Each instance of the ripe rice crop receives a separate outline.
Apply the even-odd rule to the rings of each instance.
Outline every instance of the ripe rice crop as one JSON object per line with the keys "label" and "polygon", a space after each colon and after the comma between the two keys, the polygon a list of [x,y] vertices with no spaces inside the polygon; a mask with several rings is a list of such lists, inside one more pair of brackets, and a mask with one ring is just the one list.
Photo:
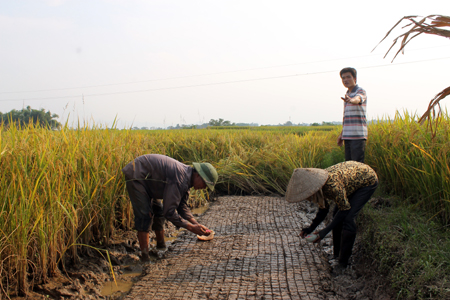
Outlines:
{"label": "ripe rice crop", "polygon": [[417,123],[418,116],[406,112],[403,115],[398,112],[393,119],[384,120],[370,127],[369,138],[369,144],[367,152],[367,162],[376,169],[386,190],[405,199],[405,205],[411,204],[430,213],[430,218],[437,217],[445,225],[450,224],[450,170],[449,166],[450,158],[450,120],[447,114],[440,118],[436,130],[436,135],[433,139],[428,127]]}
{"label": "ripe rice crop", "polygon": [[132,209],[126,193],[121,169],[135,157],[149,153],[165,154],[190,165],[193,161],[209,161],[219,170],[220,181],[216,189],[226,193],[241,190],[248,193],[263,193],[274,192],[283,193],[293,168],[316,164],[331,145],[327,136],[317,132],[302,136],[275,132],[228,130],[182,130],[140,131],[91,128],[84,127],[73,130],[66,127],[59,132],[31,126],[20,129],[13,127],[1,130],[0,143],[0,163],[2,174],[0,181],[1,204],[0,215],[0,269],[2,294],[25,294],[30,285],[37,284],[58,273],[68,263],[76,262],[85,245],[107,243],[115,228],[132,228]]}
{"label": "ripe rice crop", "polygon": [[[0,164],[2,172],[0,179],[0,257],[1,293],[5,295],[25,293],[31,287],[60,272],[68,264],[76,262],[86,245],[107,244],[110,236],[116,228],[131,229],[133,224],[132,208],[127,195],[121,170],[126,164],[139,155],[154,153],[167,155],[187,164],[197,161],[210,162],[218,169],[219,179],[216,189],[220,194],[283,194],[294,169],[300,167],[325,167],[343,160],[343,150],[335,144],[341,127],[337,126],[320,131],[318,126],[307,132],[302,128],[236,129],[169,130],[139,131],[81,127],[74,129],[65,127],[58,132],[32,126],[20,129],[13,127],[0,130]],[[449,223],[450,208],[449,203],[449,118],[445,115],[439,124],[437,136],[432,140],[426,127],[416,124],[417,117],[406,113],[391,120],[382,120],[370,126],[365,162],[373,166],[386,190],[404,197],[405,201],[430,212],[430,218],[437,217],[445,224]],[[196,206],[202,198],[208,197],[208,193],[198,193],[191,197]]]}

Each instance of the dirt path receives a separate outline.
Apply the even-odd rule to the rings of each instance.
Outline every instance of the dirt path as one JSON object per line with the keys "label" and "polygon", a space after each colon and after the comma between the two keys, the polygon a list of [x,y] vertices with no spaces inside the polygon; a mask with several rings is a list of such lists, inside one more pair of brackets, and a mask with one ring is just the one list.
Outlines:
{"label": "dirt path", "polygon": [[221,197],[210,206],[209,210],[197,219],[217,233],[212,241],[198,241],[195,235],[184,230],[165,254],[165,258],[146,266],[144,271],[145,275],[135,284],[125,299],[336,299],[333,293],[325,293],[330,285],[330,274],[325,261],[322,257],[322,249],[299,238],[298,234],[305,223],[309,224],[310,220],[304,210],[300,208],[300,204],[289,204],[281,197],[250,197]]}

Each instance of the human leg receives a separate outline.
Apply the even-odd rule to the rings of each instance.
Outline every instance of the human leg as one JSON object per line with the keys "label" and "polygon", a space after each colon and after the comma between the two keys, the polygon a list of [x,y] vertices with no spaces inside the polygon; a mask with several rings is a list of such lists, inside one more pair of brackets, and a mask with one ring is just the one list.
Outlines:
{"label": "human leg", "polygon": [[345,147],[345,161],[347,161],[351,160],[364,163],[365,153],[365,148],[366,140],[364,139],[361,139],[357,140],[346,140],[344,141]]}
{"label": "human leg", "polygon": [[344,140],[345,156],[345,161],[353,160],[351,158],[351,140]]}
{"label": "human leg", "polygon": [[360,211],[368,201],[375,191],[378,185],[378,182],[373,185],[361,188],[354,192],[349,198],[351,208],[348,214],[344,220],[342,230],[342,237],[340,249],[339,263],[344,266],[347,266],[352,253],[353,246],[356,238],[357,227],[355,221]]}
{"label": "human leg", "polygon": [[140,247],[142,254],[142,258],[144,261],[149,259],[148,255],[149,245],[149,232],[152,221],[152,215],[150,203],[151,199],[145,188],[139,181],[133,180],[126,180],[126,186],[132,205],[135,218],[135,228],[138,232],[138,239]]}
{"label": "human leg", "polygon": [[152,210],[154,214],[153,218],[152,229],[155,233],[156,239],[157,245],[156,243],[156,248],[159,250],[164,250],[166,247],[164,237],[164,227],[165,219],[163,215],[163,207],[162,200],[158,200],[154,199],[152,201]]}
{"label": "human leg", "polygon": [[[338,258],[339,256],[341,244],[341,238],[342,228],[343,224],[341,223],[337,225],[332,229],[333,245],[333,254],[334,258]],[[333,217],[337,214],[338,210],[338,208],[336,205],[333,212]]]}

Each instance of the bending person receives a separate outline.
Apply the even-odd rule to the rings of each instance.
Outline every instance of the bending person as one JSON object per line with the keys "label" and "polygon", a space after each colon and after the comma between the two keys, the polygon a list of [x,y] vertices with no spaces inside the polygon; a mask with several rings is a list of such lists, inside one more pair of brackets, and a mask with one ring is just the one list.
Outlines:
{"label": "bending person", "polygon": [[190,189],[204,189],[208,186],[212,192],[219,176],[215,169],[210,163],[193,163],[193,168],[172,158],[157,154],[148,154],[136,158],[122,169],[126,180],[126,186],[133,208],[135,219],[135,227],[138,232],[138,238],[142,254],[142,261],[149,260],[149,234],[150,228],[156,233],[157,249],[165,249],[164,232],[164,218],[172,222],[175,226],[182,227],[198,235],[208,235],[210,232],[207,227],[198,223],[193,216],[187,204]]}
{"label": "bending person", "polygon": [[326,169],[306,168],[295,169],[287,188],[286,195],[287,202],[296,202],[308,200],[318,204],[319,208],[317,215],[310,226],[302,229],[300,235],[303,239],[309,234],[313,232],[318,225],[325,219],[329,211],[330,201],[334,201],[336,205],[333,214],[333,218],[330,224],[325,228],[320,231],[313,233],[319,235],[314,242],[316,243],[323,239],[333,229],[333,245],[334,257],[338,258],[339,264],[336,271],[341,270],[346,268],[349,262],[356,236],[357,228],[355,220],[359,212],[368,201],[378,186],[378,180],[377,175],[371,167],[365,164],[354,161],[348,161],[337,164]]}

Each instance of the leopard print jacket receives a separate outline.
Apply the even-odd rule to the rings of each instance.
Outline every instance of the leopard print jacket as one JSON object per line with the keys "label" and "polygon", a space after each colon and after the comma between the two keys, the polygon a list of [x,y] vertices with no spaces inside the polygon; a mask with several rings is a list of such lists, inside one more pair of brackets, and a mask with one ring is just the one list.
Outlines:
{"label": "leopard print jacket", "polygon": [[337,205],[339,210],[348,210],[351,208],[348,197],[356,191],[361,188],[375,184],[378,180],[377,174],[375,172],[370,166],[356,161],[347,161],[342,163],[337,164],[325,169],[329,173],[327,182],[325,184],[322,188],[324,198],[328,201],[334,201]]}

